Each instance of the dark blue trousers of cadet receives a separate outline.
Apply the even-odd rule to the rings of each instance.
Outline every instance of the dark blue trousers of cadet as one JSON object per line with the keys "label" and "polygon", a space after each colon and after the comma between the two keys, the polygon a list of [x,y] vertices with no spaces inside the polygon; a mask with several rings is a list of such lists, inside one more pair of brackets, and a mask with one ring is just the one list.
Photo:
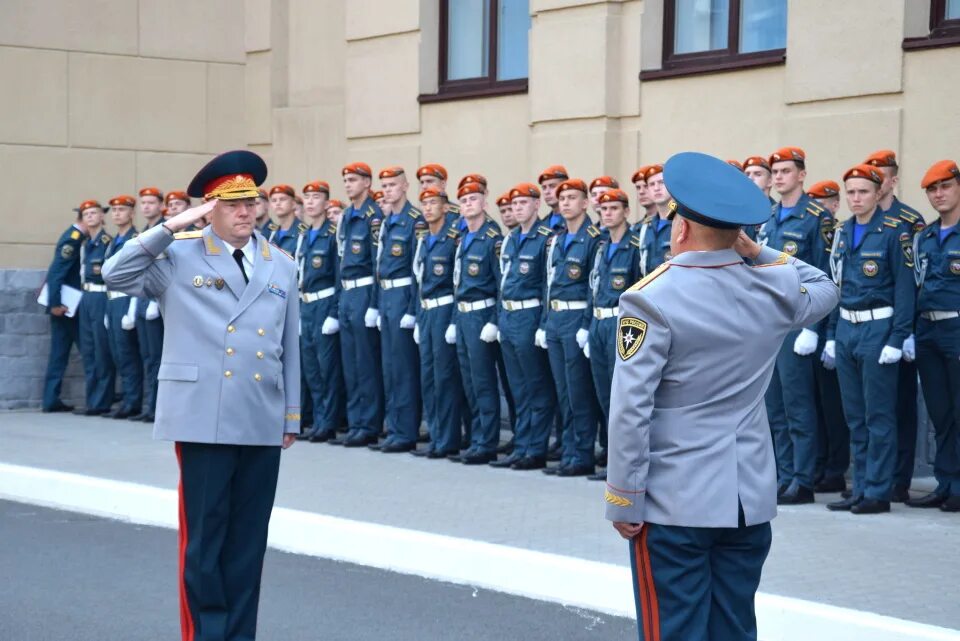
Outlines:
{"label": "dark blue trousers of cadet", "polygon": [[582,318],[582,310],[550,311],[547,318],[546,330],[549,358],[564,426],[561,465],[595,466],[595,446],[599,409],[594,390],[589,361],[577,343],[575,336]]}
{"label": "dark blue trousers of cadet", "polygon": [[136,329],[126,330],[122,329],[122,317],[127,314],[130,298],[124,296],[107,301],[107,312],[109,323],[110,350],[113,356],[116,370],[120,377],[122,392],[121,409],[128,412],[139,413],[142,407],[143,395],[143,369]]}
{"label": "dark blue trousers of cadet", "polygon": [[843,478],[850,466],[850,436],[848,427],[844,416],[838,378],[836,370],[828,370],[818,363],[814,366],[818,393],[817,399],[818,425],[817,442],[818,446],[817,473],[824,478]]}
{"label": "dark blue trousers of cadet", "polygon": [[115,385],[115,366],[110,350],[108,332],[103,323],[107,307],[106,292],[84,292],[78,312],[79,320],[79,346],[85,373],[86,409],[109,410],[114,401]]}
{"label": "dark blue trousers of cadet", "polygon": [[78,318],[59,317],[50,315],[51,343],[45,378],[42,408],[48,410],[54,408],[60,400],[62,381],[69,362],[69,357],[72,346],[78,339]]}
{"label": "dark blue trousers of cadet", "polygon": [[916,363],[901,360],[898,365],[897,402],[896,410],[897,432],[897,456],[893,482],[895,488],[908,490],[912,482],[915,463],[918,425],[917,407],[918,393],[918,371]]}
{"label": "dark blue trousers of cadet", "polygon": [[917,363],[926,407],[935,428],[936,450],[934,461],[934,475],[938,483],[936,491],[945,496],[960,496],[960,319],[950,319],[935,322],[920,318],[917,324],[916,338],[917,352]]}
{"label": "dark blue trousers of cadet", "polygon": [[180,466],[179,513],[180,604],[182,639],[186,641],[251,641],[255,639],[262,568],[266,546],[268,526],[276,489],[281,447],[224,445],[177,442],[176,451]]}
{"label": "dark blue trousers of cadet", "polygon": [[446,343],[445,336],[454,308],[453,303],[428,310],[422,309],[418,317],[421,390],[432,451],[453,454],[458,453],[461,443],[461,430],[466,404],[457,353],[457,346]]}
{"label": "dark blue trousers of cadet", "polygon": [[[787,485],[798,485],[809,489],[813,489],[817,452],[817,443],[816,384],[814,368],[819,362],[817,355],[799,356],[793,350],[794,343],[799,331],[789,333],[782,345],[777,358],[776,371],[779,375],[783,406],[785,410],[787,434],[793,454],[792,477],[780,480]],[[775,440],[784,440],[783,434],[775,436]]]}
{"label": "dark blue trousers of cadet", "polygon": [[591,324],[589,341],[590,351],[590,366],[593,382],[600,408],[600,431],[599,440],[601,448],[606,448],[607,442],[607,428],[610,410],[610,401],[613,373],[616,360],[616,333],[618,321],[616,317],[604,319],[594,319]]}
{"label": "dark blue trousers of cadet", "polygon": [[142,358],[144,383],[143,413],[151,416],[155,414],[158,385],[158,374],[162,355],[163,339],[163,321],[159,318],[150,320],[139,316],[136,320],[136,329],[139,350]]}
{"label": "dark blue trousers of cadet", "polygon": [[313,392],[311,388],[311,383],[306,372],[307,367],[304,362],[302,327],[301,323],[301,350],[300,357],[301,379],[301,419],[300,423],[302,431],[314,427],[314,411]]}
{"label": "dark blue trousers of cadet", "polygon": [[515,434],[516,430],[517,414],[516,402],[512,391],[507,383],[507,371],[504,357],[500,348],[497,352],[497,367],[500,385],[506,404],[508,413],[508,419],[511,431]]}
{"label": "dark blue trousers of cadet", "polygon": [[381,317],[381,344],[385,397],[385,412],[387,435],[387,442],[402,445],[414,444],[417,440],[422,417],[422,407],[420,378],[416,374],[420,368],[418,347],[413,339],[413,329],[401,329],[400,320],[408,311],[412,288],[408,286],[382,290],[380,295],[379,310]]}
{"label": "dark blue trousers of cadet", "polygon": [[302,372],[309,383],[309,392],[313,405],[313,425],[325,431],[333,431],[345,424],[346,416],[345,397],[339,334],[325,335],[321,331],[323,323],[328,316],[336,317],[337,312],[332,307],[332,297],[308,303],[301,301],[301,358],[303,366]]}
{"label": "dark blue trousers of cadet", "polygon": [[457,316],[457,354],[471,419],[471,443],[468,449],[474,453],[483,454],[494,453],[498,447],[501,417],[496,367],[497,351],[497,342],[487,343],[479,339],[482,328],[489,317],[487,313],[461,312]]}
{"label": "dark blue trousers of cadet", "polygon": [[545,457],[551,428],[555,417],[556,405],[554,390],[548,387],[550,365],[546,351],[533,343],[540,317],[541,307],[512,311],[500,310],[498,324],[501,335],[500,345],[506,370],[504,386],[512,391],[516,402],[516,419],[514,430],[514,454],[521,457]]}
{"label": "dark blue trousers of cadet", "polygon": [[367,328],[364,323],[364,317],[369,305],[371,289],[367,286],[342,291],[340,297],[339,321],[340,325],[340,343],[347,397],[347,415],[350,431],[366,435],[379,435],[383,428],[384,406],[383,375],[381,367],[379,331],[375,328]]}
{"label": "dark blue trousers of cadet", "polygon": [[760,581],[762,567],[770,548],[772,536],[769,522],[745,527],[741,510],[739,528],[703,528],[671,526],[647,523],[629,545],[640,641],[756,641],[757,633],[754,600]]}
{"label": "dark blue trousers of cadet", "polygon": [[779,369],[775,364],[773,373],[764,399],[774,447],[778,482],[778,487],[785,490],[791,483],[794,476],[794,464],[793,443],[789,437],[786,414],[783,399],[783,393]]}
{"label": "dark blue trousers of cadet", "polygon": [[874,499],[888,501],[891,496],[897,449],[896,406],[897,398],[898,364],[880,365],[878,361],[891,325],[891,319],[877,320],[855,324],[839,319],[836,337],[836,361],[845,415],[850,429],[854,468],[853,495]]}

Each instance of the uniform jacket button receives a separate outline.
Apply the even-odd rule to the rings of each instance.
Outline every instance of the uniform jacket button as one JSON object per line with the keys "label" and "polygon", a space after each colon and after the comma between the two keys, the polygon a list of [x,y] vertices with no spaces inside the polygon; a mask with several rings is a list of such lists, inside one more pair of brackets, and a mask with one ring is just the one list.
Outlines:
{"label": "uniform jacket button", "polygon": [[227,369],[224,373],[224,376],[228,378],[232,377],[232,371],[228,370]]}

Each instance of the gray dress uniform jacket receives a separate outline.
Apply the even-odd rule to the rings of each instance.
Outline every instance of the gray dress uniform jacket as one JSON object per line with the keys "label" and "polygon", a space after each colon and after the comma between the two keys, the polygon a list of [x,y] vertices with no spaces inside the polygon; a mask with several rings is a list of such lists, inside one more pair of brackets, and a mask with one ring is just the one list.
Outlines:
{"label": "gray dress uniform jacket", "polygon": [[281,445],[284,433],[300,433],[299,303],[296,265],[292,258],[274,247],[257,231],[254,236],[257,245],[253,270],[246,285],[230,248],[207,227],[201,231],[178,233],[175,239],[165,227],[158,226],[138,236],[105,264],[101,274],[110,289],[159,301],[165,328],[153,438],[162,440],[239,445]]}
{"label": "gray dress uniform jacket", "polygon": [[774,457],[764,398],[781,344],[789,331],[810,325],[827,315],[838,303],[840,293],[825,273],[783,253],[764,247],[753,266],[748,266],[734,250],[684,253],[667,262],[621,296],[617,339],[618,357],[614,373],[609,421],[608,482],[605,494],[607,518],[612,521],[694,527],[738,527],[738,504],[742,504],[747,526],[771,521],[776,514],[776,477]]}

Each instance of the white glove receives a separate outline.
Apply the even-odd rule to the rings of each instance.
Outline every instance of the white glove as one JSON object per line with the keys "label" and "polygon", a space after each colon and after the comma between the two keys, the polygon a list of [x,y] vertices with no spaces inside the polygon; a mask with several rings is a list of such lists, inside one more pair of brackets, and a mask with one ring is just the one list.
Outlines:
{"label": "white glove", "polygon": [[364,318],[364,323],[367,328],[373,328],[377,327],[377,322],[379,318],[379,314],[378,310],[373,308],[369,308],[366,312]]}
{"label": "white glove", "polygon": [[130,315],[124,315],[121,319],[121,326],[123,330],[129,331],[135,329],[135,317]]}
{"label": "white glove", "polygon": [[154,320],[160,317],[160,311],[158,302],[154,301],[150,301],[147,306],[145,312],[145,318],[148,320]]}
{"label": "white glove", "polygon": [[582,350],[586,344],[589,337],[589,332],[585,329],[579,329],[576,333],[575,337],[578,345]]}
{"label": "white glove", "polygon": [[324,335],[332,335],[338,333],[339,329],[339,322],[337,318],[331,317],[327,317],[324,321],[321,328],[321,333]]}
{"label": "white glove", "polygon": [[582,350],[586,358],[589,359],[590,357],[590,347],[589,342],[586,342],[583,347]]}
{"label": "white glove", "polygon": [[376,318],[376,322],[375,324],[377,330],[378,328],[378,331],[382,331],[382,318],[379,314]]}
{"label": "white glove", "polygon": [[456,344],[456,334],[457,336],[456,327],[454,324],[450,324],[447,329],[445,333],[445,341],[447,344],[454,345]]}
{"label": "white glove", "polygon": [[490,343],[496,342],[497,338],[497,326],[491,323],[486,323],[483,327],[480,334],[480,340],[485,342]]}
{"label": "white glove", "polygon": [[916,359],[915,338],[912,334],[905,339],[902,347],[903,359],[908,362],[912,362]]}
{"label": "white glove", "polygon": [[545,330],[537,329],[535,333],[535,337],[534,344],[539,347],[543,349],[547,349],[547,340]]}
{"label": "white glove", "polygon": [[502,341],[502,336],[500,331],[498,329],[496,336],[496,341],[499,343],[503,342]]}
{"label": "white glove", "polygon": [[420,343],[420,332],[418,324],[414,324],[413,333],[413,339],[415,343],[415,344],[419,345]]}
{"label": "white glove", "polygon": [[416,324],[416,320],[415,316],[408,314],[404,314],[400,320],[400,329],[414,329]]}
{"label": "white glove", "polygon": [[821,361],[825,369],[830,370],[834,370],[836,366],[835,363],[835,340],[827,340],[821,355]]}
{"label": "white glove", "polygon": [[105,315],[104,318],[104,325],[105,329],[109,330],[110,326],[109,321],[109,317]]}
{"label": "white glove", "polygon": [[794,344],[794,351],[797,355],[805,356],[815,353],[818,343],[818,337],[817,333],[811,330],[803,328],[797,337]]}
{"label": "white glove", "polygon": [[889,346],[885,346],[883,347],[878,363],[882,365],[894,364],[900,361],[903,355],[902,350]]}

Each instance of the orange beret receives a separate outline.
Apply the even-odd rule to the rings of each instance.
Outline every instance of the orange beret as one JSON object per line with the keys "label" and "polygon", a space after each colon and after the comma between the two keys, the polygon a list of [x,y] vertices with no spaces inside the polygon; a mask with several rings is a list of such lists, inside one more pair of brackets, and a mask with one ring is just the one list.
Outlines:
{"label": "orange beret", "polygon": [[137,194],[141,197],[146,196],[152,196],[156,197],[161,200],[163,199],[163,194],[158,188],[154,187],[146,187],[139,190],[141,191]]}
{"label": "orange beret", "polygon": [[269,195],[271,196],[278,193],[282,193],[287,195],[292,198],[296,196],[296,192],[290,185],[284,184],[279,184],[272,187],[269,191]]}
{"label": "orange beret", "polygon": [[744,167],[742,163],[740,161],[733,159],[729,160],[727,160],[727,163],[736,168],[742,171],[743,171]]}
{"label": "orange beret", "polygon": [[804,150],[798,147],[784,147],[774,152],[769,158],[768,162],[772,166],[774,163],[784,161],[793,161],[801,165],[804,165],[806,156]]}
{"label": "orange beret", "polygon": [[326,209],[328,210],[332,208],[337,208],[344,209],[344,204],[341,200],[337,199],[332,199],[327,202]]}
{"label": "orange beret", "polygon": [[463,185],[459,187],[457,194],[458,199],[466,195],[474,193],[482,194],[485,193],[485,186],[477,181],[472,181],[461,184]]}
{"label": "orange beret", "polygon": [[874,166],[862,163],[851,168],[844,173],[843,180],[846,181],[851,178],[863,178],[872,181],[879,185],[883,183],[884,179],[884,175]]}
{"label": "orange beret", "polygon": [[897,167],[896,153],[891,150],[878,150],[868,156],[864,163],[870,165],[877,167]]}
{"label": "orange beret", "polygon": [[619,188],[614,188],[600,195],[599,199],[599,203],[617,202],[621,202],[625,207],[629,205],[629,199],[627,194]]}
{"label": "orange beret", "polygon": [[189,203],[192,201],[186,192],[174,190],[168,193],[165,198],[165,204],[169,205],[172,200],[180,200]]}
{"label": "orange beret", "polygon": [[302,190],[303,194],[310,193],[326,193],[329,197],[330,190],[328,182],[318,180],[307,183]]}
{"label": "orange beret", "polygon": [[496,205],[499,207],[509,206],[511,202],[507,191],[499,196],[496,200]]}
{"label": "orange beret", "polygon": [[372,176],[372,170],[368,164],[361,162],[354,162],[343,167],[341,175],[354,174],[364,177],[371,178]]}
{"label": "orange beret", "polygon": [[378,191],[373,191],[370,196],[375,201],[379,200],[385,197],[383,191],[377,190]]}
{"label": "orange beret", "polygon": [[256,191],[258,191],[258,197],[264,199],[264,200],[268,200],[268,195],[267,193],[264,189],[260,188]]}
{"label": "orange beret", "polygon": [[538,177],[538,183],[541,184],[546,180],[555,179],[566,179],[569,177],[566,168],[562,165],[551,165],[544,170]]}
{"label": "orange beret", "polygon": [[399,166],[391,166],[381,170],[378,175],[380,179],[397,177],[402,175],[405,173],[403,168]]}
{"label": "orange beret", "polygon": [[536,199],[541,197],[540,189],[535,185],[528,182],[516,184],[508,193],[508,197],[511,201],[515,198],[522,197],[528,197]]}
{"label": "orange beret", "polygon": [[129,195],[122,195],[112,198],[109,202],[109,206],[123,206],[134,207],[136,203],[136,199]]}
{"label": "orange beret", "polygon": [[468,174],[462,178],[458,184],[458,189],[463,187],[465,185],[475,183],[480,184],[485,189],[487,186],[487,179],[483,176],[479,174],[474,173]]}
{"label": "orange beret", "polygon": [[648,167],[649,166],[645,165],[637,169],[633,174],[631,178],[631,183],[636,183],[640,181],[645,181],[645,173]]}
{"label": "orange beret", "polygon": [[648,181],[652,177],[663,172],[663,165],[659,164],[654,164],[652,165],[648,165],[644,174],[644,180]]}
{"label": "orange beret", "polygon": [[443,192],[435,187],[428,187],[420,192],[419,198],[421,202],[433,197],[442,198],[443,196]]}
{"label": "orange beret", "polygon": [[840,187],[835,181],[829,180],[814,183],[807,191],[807,195],[813,198],[826,198],[838,196],[840,191]]}
{"label": "orange beret", "polygon": [[565,180],[557,186],[556,193],[559,196],[563,191],[572,190],[580,191],[585,194],[588,194],[588,189],[586,183],[580,179],[575,178]]}
{"label": "orange beret", "polygon": [[942,160],[933,164],[924,175],[921,182],[921,188],[926,189],[935,183],[953,178],[960,181],[960,171],[956,162],[951,160]]}
{"label": "orange beret", "polygon": [[761,167],[769,172],[771,169],[770,164],[767,159],[759,156],[751,156],[744,160],[742,164],[744,169],[753,166]]}
{"label": "orange beret", "polygon": [[591,192],[597,186],[603,187],[618,188],[619,184],[615,178],[608,176],[604,175],[596,178],[590,183],[589,188]]}
{"label": "orange beret", "polygon": [[86,200],[81,203],[77,211],[81,213],[87,209],[92,208],[97,208],[103,210],[102,205],[96,200]]}
{"label": "orange beret", "polygon": [[418,169],[416,175],[418,179],[422,178],[425,175],[433,176],[441,180],[446,180],[448,176],[447,170],[441,165],[434,163],[428,163]]}

